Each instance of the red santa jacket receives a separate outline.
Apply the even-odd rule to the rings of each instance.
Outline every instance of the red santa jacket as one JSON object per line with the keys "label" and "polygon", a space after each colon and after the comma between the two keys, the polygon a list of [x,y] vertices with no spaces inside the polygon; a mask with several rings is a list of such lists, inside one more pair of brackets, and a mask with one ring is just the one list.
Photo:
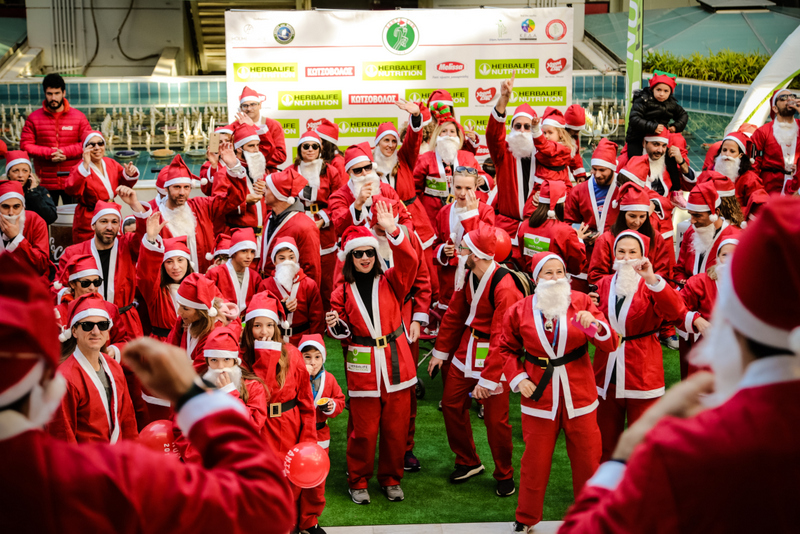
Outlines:
{"label": "red santa jacket", "polygon": [[[300,257],[297,259],[306,275],[312,278],[319,287],[322,279],[320,254],[320,232],[316,225],[310,218],[306,216],[302,202],[298,200],[281,214],[281,221],[275,227],[277,216],[271,211],[265,227],[261,243],[262,248],[259,265],[259,273],[265,278],[274,275],[274,265],[271,258],[274,245],[278,238],[284,236],[292,237],[296,242]],[[270,230],[275,226],[274,232]]]}
{"label": "red santa jacket", "polygon": [[678,334],[686,340],[691,336],[693,341],[697,341],[700,336],[693,323],[699,316],[710,322],[717,298],[718,292],[717,280],[712,280],[705,271],[689,278],[679,292],[687,309],[684,320],[677,327]]}
{"label": "red santa jacket", "polygon": [[202,164],[199,174],[201,181],[205,178],[206,183],[201,186],[201,192],[206,196],[211,196],[213,191],[213,186],[217,171],[221,167],[226,167],[223,161],[219,160],[216,168],[212,167],[211,161],[207,161]]}
{"label": "red santa jacket", "polygon": [[292,298],[297,299],[297,306],[294,312],[287,312],[287,320],[290,330],[284,334],[289,336],[289,343],[295,346],[299,345],[300,338],[305,334],[322,334],[325,328],[323,307],[319,289],[315,282],[301,270],[296,275],[291,291],[288,291],[272,277],[265,278],[259,284],[257,292],[269,291],[283,299]]}
{"label": "red santa jacket", "polygon": [[538,130],[538,135],[534,134],[535,160],[536,158],[535,173],[535,191],[538,191],[544,181],[562,181],[566,184],[568,191],[572,188],[572,184],[568,167],[572,161],[574,156],[569,148],[560,143],[548,140],[544,135],[541,130]]}
{"label": "red santa jacket", "polygon": [[[271,341],[255,341],[253,372],[266,383],[268,410],[268,414],[263,429],[262,435],[276,454],[283,457],[290,448],[300,442],[317,441],[316,422],[316,412],[310,384],[310,378],[302,356],[295,346]],[[277,382],[276,367],[281,357],[282,350],[287,350],[289,358],[289,367],[282,386]]]}
{"label": "red santa jacket", "polygon": [[[64,533],[95,532],[188,534],[204,529],[236,534],[257,532],[286,533],[295,525],[295,508],[288,482],[283,473],[282,460],[265,447],[260,436],[247,419],[239,403],[225,395],[200,395],[190,400],[177,417],[189,432],[192,443],[203,457],[203,464],[185,464],[161,451],[154,451],[134,441],[121,441],[114,445],[103,443],[80,444],[66,443],[39,430],[21,414],[12,410],[0,411],[0,425],[3,429],[0,445],[2,457],[15,459],[0,463],[0,476],[4,489],[4,506],[0,507],[0,522],[11,532]],[[9,484],[16,480],[27,481],[10,491]]]}
{"label": "red santa jacket", "polygon": [[13,253],[17,259],[28,262],[37,273],[41,274],[45,283],[49,283],[49,276],[52,265],[49,252],[49,237],[47,225],[41,217],[33,211],[24,210],[25,219],[20,231],[14,239],[7,242],[7,236],[0,231],[0,252]]}
{"label": "red santa jacket", "polygon": [[680,248],[678,260],[674,270],[674,279],[679,282],[683,282],[693,275],[703,272],[716,263],[716,254],[720,242],[726,239],[738,237],[741,230],[724,220],[722,224],[707,252],[701,257],[695,252],[693,241],[695,231],[692,225],[687,229],[683,236]]}
{"label": "red santa jacket", "polygon": [[[328,205],[332,216],[333,225],[338,237],[350,226],[364,225],[370,221],[370,208],[366,205],[357,213],[354,206],[355,198],[352,180],[350,180],[331,196],[330,196]],[[380,183],[380,195],[387,198],[400,200],[398,195],[392,187],[386,183]]]}
{"label": "red santa jacket", "polygon": [[576,183],[581,183],[587,179],[588,177],[584,164],[583,159],[579,151],[577,150],[568,166],[570,173],[571,177],[571,181],[574,181]]}
{"label": "red santa jacket", "polygon": [[[664,533],[793,532],[800,518],[796,507],[786,505],[786,498],[800,476],[800,451],[796,437],[796,421],[800,420],[800,406],[796,401],[800,391],[800,381],[789,379],[797,374],[794,355],[759,359],[748,366],[738,392],[722,405],[686,419],[665,416],[646,436],[625,465],[615,461],[603,464],[576,499],[575,505],[569,510],[559,531],[563,534],[610,532],[623,534],[647,532]],[[759,491],[736,491],[745,480]]]}
{"label": "red santa jacket", "polygon": [[267,161],[267,172],[271,173],[277,171],[279,166],[286,161],[287,155],[285,139],[285,134],[282,125],[276,120],[266,117],[262,117],[264,123],[257,125],[260,140],[259,147],[260,151],[264,154]]}
{"label": "red santa jacket", "polygon": [[[746,207],[749,202],[751,195],[758,190],[763,190],[764,187],[758,175],[750,170],[733,180],[735,189],[735,196],[737,201],[741,207]],[[698,176],[697,183],[699,184],[709,180],[709,172],[703,172]]]}
{"label": "red santa jacket", "polygon": [[[526,378],[539,385],[546,370],[526,358],[525,352],[545,363],[549,360],[557,363],[559,359],[578,351],[583,353],[578,359],[554,368],[550,383],[538,402],[521,395],[522,413],[531,416],[555,420],[562,392],[568,417],[572,418],[590,413],[598,407],[597,392],[587,342],[607,352],[612,352],[618,347],[619,339],[609,326],[604,315],[600,312],[587,295],[576,291],[571,291],[571,302],[566,314],[558,319],[558,340],[553,340],[554,334],[544,331],[544,320],[540,311],[534,309],[536,298],[533,294],[517,302],[509,308],[503,321],[503,327],[499,350],[504,359],[504,371],[512,391],[518,392],[520,381]],[[589,311],[603,326],[593,338],[589,338],[584,331],[572,324],[574,317],[581,310]]]}
{"label": "red santa jacket", "polygon": [[344,157],[340,153],[336,153],[333,159],[330,163],[339,173],[342,178],[342,184],[347,179],[348,175],[345,169],[345,164]]}
{"label": "red santa jacket", "polygon": [[[591,258],[589,262],[588,283],[596,285],[602,277],[614,274],[613,266],[615,257],[613,248],[616,237],[612,232],[608,231],[600,235],[595,242]],[[650,249],[646,255],[652,263],[655,273],[667,279],[672,279],[672,263],[669,254],[669,247],[660,235],[655,234],[650,243]]]}
{"label": "red santa jacket", "polygon": [[90,170],[86,170],[83,162],[74,166],[64,185],[66,193],[75,197],[77,203],[72,226],[73,243],[78,243],[94,237],[91,221],[96,203],[100,201],[114,202],[116,195],[117,188],[121,185],[132,187],[137,183],[140,175],[137,168],[133,176],[127,176],[124,167],[112,158],[103,157],[101,163],[102,169],[97,167],[93,162],[90,166]]}
{"label": "red santa jacket", "polygon": [[[395,266],[387,270],[372,283],[372,305],[373,317],[369,315],[355,284],[341,283],[335,286],[331,299],[331,308],[339,314],[339,322],[336,328],[328,327],[329,335],[341,340],[345,354],[345,365],[348,390],[350,397],[380,397],[382,389],[391,394],[413,386],[417,383],[416,369],[407,338],[404,334],[402,310],[405,297],[412,288],[417,270],[406,267],[422,263],[415,253],[412,245],[404,232],[398,230],[398,236],[389,238]],[[362,341],[353,340],[353,336],[375,340],[392,335],[397,337],[383,346],[368,346]]]}
{"label": "red santa jacket", "polygon": [[[616,275],[605,276],[598,282],[599,308],[608,318],[612,329],[621,336],[621,343],[615,351],[609,351],[599,347],[595,351],[593,363],[598,393],[605,400],[614,368],[616,371],[616,398],[652,399],[664,395],[665,387],[662,350],[658,339],[661,323],[682,320],[686,314],[686,309],[680,296],[662,277],[655,286],[648,286],[643,279],[639,281],[637,292],[631,297],[625,299],[618,314],[617,310]],[[635,339],[628,338],[643,336]]]}
{"label": "red santa jacket", "polygon": [[[340,189],[345,181],[333,165],[323,164],[320,174],[318,187],[307,186],[300,195],[300,199],[305,207],[306,213],[313,221],[322,220],[324,225],[319,229],[320,235],[320,255],[330,254],[336,251],[338,238],[332,219],[332,211],[329,204],[331,195]],[[295,165],[294,168],[299,172],[299,166]]]}
{"label": "red santa jacket", "polygon": [[[251,204],[246,201],[247,194],[255,194],[253,186],[254,181],[251,177],[246,162],[240,160],[239,164],[245,171],[245,175],[241,181],[246,188],[242,201],[236,208],[225,216],[225,225],[230,228],[239,228],[248,227],[253,228],[258,236],[264,225],[269,213],[269,209],[263,196],[258,200]],[[223,164],[218,166],[212,189],[213,194],[225,196],[232,185],[228,178],[229,173],[226,166]],[[221,221],[215,221],[216,227],[221,227]]]}
{"label": "red santa jacket", "polygon": [[453,355],[452,363],[466,378],[477,379],[480,386],[492,390],[496,389],[503,376],[504,357],[499,350],[503,318],[510,307],[523,298],[509,274],[504,276],[497,285],[494,294],[494,309],[489,298],[489,291],[492,277],[498,267],[494,261],[474,287],[477,279],[473,273],[469,272],[463,287],[455,292],[443,317],[432,355],[446,361]]}
{"label": "red santa jacket", "polygon": [[329,399],[333,401],[333,410],[327,413],[321,409],[316,409],[317,443],[323,448],[328,449],[330,445],[330,429],[327,423],[329,419],[334,418],[341,414],[345,407],[345,397],[334,375],[324,369],[320,381],[320,387],[314,398],[315,408],[317,402],[324,398]]}
{"label": "red santa jacket", "polygon": [[522,266],[524,272],[532,272],[531,265],[531,257],[540,251],[548,251],[558,255],[565,263],[568,273],[572,275],[578,275],[586,270],[586,248],[583,242],[579,239],[576,230],[569,225],[556,219],[547,219],[541,226],[534,228],[530,226],[530,220],[526,219],[520,224],[517,235],[519,244],[522,249]]}
{"label": "red santa jacket", "polygon": [[592,231],[601,233],[609,229],[614,223],[619,212],[611,207],[616,188],[616,179],[612,180],[602,206],[598,207],[594,190],[595,180],[593,176],[585,181],[576,185],[569,193],[564,206],[564,222],[571,224],[587,224]]}
{"label": "red santa jacket", "polygon": [[218,265],[210,268],[206,275],[206,277],[214,282],[222,294],[223,298],[227,301],[238,305],[240,313],[243,313],[255,293],[261,281],[261,278],[257,271],[249,267],[245,269],[241,284],[230,258],[225,264]]}
{"label": "red santa jacket", "polygon": [[175,283],[165,287],[161,287],[161,268],[163,260],[164,250],[163,240],[158,236],[156,245],[149,243],[145,236],[142,240],[136,274],[136,282],[138,290],[144,300],[142,304],[146,306],[152,330],[150,336],[162,341],[166,340],[178,317],[177,312],[178,306],[176,298],[179,284]]}
{"label": "red santa jacket", "polygon": [[[800,187],[800,136],[799,134],[791,154],[791,160],[797,169],[794,174],[786,174],[786,166],[782,149],[775,137],[773,131],[774,120],[761,126],[753,134],[751,138],[755,154],[753,169],[760,177],[766,191],[771,194],[784,194],[789,195],[797,192]],[[794,119],[796,124],[800,127],[800,120]]]}
{"label": "red santa jacket", "polygon": [[101,354],[100,363],[110,383],[113,398],[107,400],[105,390],[93,367],[77,347],[74,353],[59,366],[58,371],[67,380],[67,392],[48,426],[48,432],[55,437],[71,443],[83,443],[95,441],[114,443],[121,439],[136,439],[138,434],[134,410],[121,365],[114,358]]}

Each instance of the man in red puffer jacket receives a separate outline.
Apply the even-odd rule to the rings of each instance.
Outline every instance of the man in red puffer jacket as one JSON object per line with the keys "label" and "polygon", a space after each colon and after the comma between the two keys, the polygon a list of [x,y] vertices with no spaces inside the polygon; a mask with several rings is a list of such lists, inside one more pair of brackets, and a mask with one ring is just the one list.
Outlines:
{"label": "man in red puffer jacket", "polygon": [[65,82],[61,76],[55,73],[45,76],[43,83],[45,98],[42,108],[34,111],[28,116],[21,134],[21,149],[27,152],[32,157],[36,173],[41,181],[41,185],[48,189],[56,205],[62,198],[62,204],[72,203],[72,199],[64,193],[64,182],[67,176],[59,177],[58,172],[68,172],[81,161],[83,149],[81,141],[91,128],[86,116],[80,111],[71,107],[65,97]]}

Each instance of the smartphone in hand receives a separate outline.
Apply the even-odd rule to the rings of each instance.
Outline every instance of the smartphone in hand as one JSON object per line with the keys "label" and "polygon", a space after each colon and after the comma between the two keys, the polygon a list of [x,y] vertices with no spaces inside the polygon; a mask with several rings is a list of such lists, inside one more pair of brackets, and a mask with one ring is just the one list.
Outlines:
{"label": "smartphone in hand", "polygon": [[220,138],[220,132],[212,132],[209,136],[208,151],[215,154],[219,154]]}

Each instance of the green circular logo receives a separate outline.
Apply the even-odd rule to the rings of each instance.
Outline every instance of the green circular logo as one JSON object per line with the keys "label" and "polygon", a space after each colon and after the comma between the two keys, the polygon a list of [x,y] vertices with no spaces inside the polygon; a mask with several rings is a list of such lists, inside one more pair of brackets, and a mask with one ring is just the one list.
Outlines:
{"label": "green circular logo", "polygon": [[419,40],[419,31],[417,27],[413,22],[406,18],[396,18],[389,21],[384,28],[383,33],[383,44],[386,49],[395,54],[400,55],[404,55],[409,53],[416,48]]}
{"label": "green circular logo", "polygon": [[278,44],[284,45],[288,44],[292,42],[295,36],[295,32],[294,27],[287,23],[279,23],[275,28],[273,34],[274,38]]}

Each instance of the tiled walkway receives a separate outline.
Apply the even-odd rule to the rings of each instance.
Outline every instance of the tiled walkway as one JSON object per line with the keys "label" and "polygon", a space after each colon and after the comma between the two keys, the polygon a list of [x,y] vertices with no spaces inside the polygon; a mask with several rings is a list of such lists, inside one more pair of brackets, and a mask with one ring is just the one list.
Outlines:
{"label": "tiled walkway", "polygon": [[[365,526],[351,527],[323,527],[327,534],[511,534],[512,530],[511,523],[462,523],[459,524],[398,525]],[[560,521],[546,521],[538,524],[535,530],[536,534],[555,534],[561,523]]]}

